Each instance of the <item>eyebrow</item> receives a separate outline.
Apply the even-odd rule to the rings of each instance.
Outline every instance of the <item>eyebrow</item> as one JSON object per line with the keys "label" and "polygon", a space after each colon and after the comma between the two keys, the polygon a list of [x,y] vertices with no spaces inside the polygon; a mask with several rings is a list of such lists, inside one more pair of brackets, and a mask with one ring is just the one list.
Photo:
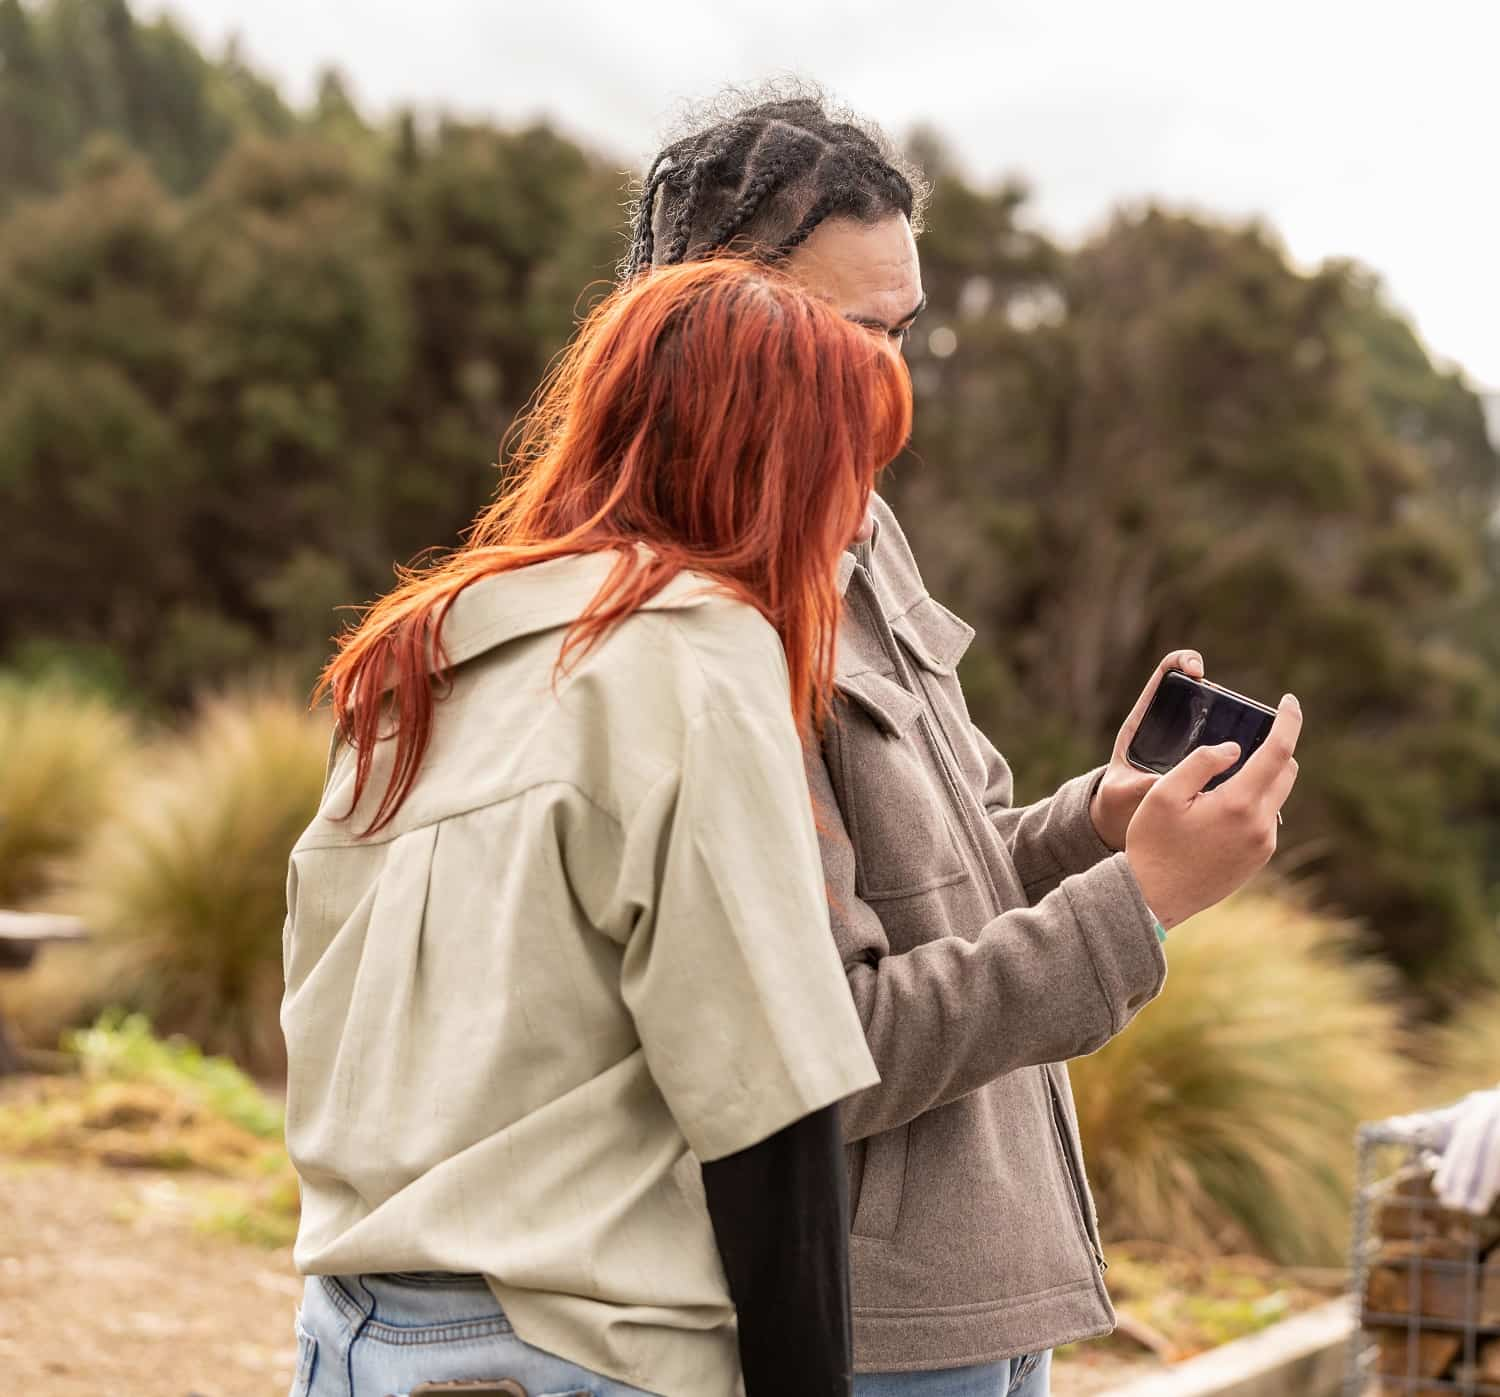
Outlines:
{"label": "eyebrow", "polygon": [[927,306],[928,299],[925,293],[918,304],[905,315],[890,325],[876,318],[856,315],[849,315],[844,318],[858,325],[884,333],[890,333],[910,325]]}

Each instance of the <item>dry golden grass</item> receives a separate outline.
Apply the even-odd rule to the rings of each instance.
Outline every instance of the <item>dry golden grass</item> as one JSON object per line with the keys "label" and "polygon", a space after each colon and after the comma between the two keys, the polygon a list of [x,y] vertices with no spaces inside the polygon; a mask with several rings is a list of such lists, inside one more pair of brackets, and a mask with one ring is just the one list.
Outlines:
{"label": "dry golden grass", "polygon": [[309,715],[301,705],[265,692],[207,702],[185,732],[158,746],[120,811],[81,852],[68,869],[67,897],[99,936],[100,966],[108,966],[110,1001],[145,1010],[164,1032],[183,1033],[210,1051],[227,1053],[258,1075],[275,1075],[285,1064],[277,1015],[282,987],[281,942],[290,847],[318,807],[327,745],[327,719]]}
{"label": "dry golden grass", "polygon": [[95,942],[46,946],[27,970],[0,975],[0,1009],[8,1029],[17,1040],[33,1048],[55,1050],[66,1032],[94,1020],[120,998],[120,988],[127,980],[128,959],[118,949]]}
{"label": "dry golden grass", "polygon": [[115,806],[136,751],[132,723],[100,698],[84,695],[59,682],[28,684],[0,680],[0,907],[18,907],[46,892],[56,865],[89,839]]}
{"label": "dry golden grass", "polygon": [[1348,929],[1287,899],[1246,892],[1174,930],[1167,945],[1169,974],[1164,994],[1099,1053],[1071,1064],[1080,1120],[1104,1227],[1113,1234],[1211,1251],[1255,1251],[1283,1263],[1333,1263],[1344,1254],[1354,1132],[1359,1122],[1406,1108],[1412,1099],[1408,1054],[1391,976],[1373,961],[1350,955]]}
{"label": "dry golden grass", "polygon": [[1430,1090],[1423,1093],[1436,1104],[1457,1099],[1471,1091],[1493,1087],[1500,1082],[1500,994],[1487,992],[1465,1003],[1447,1024],[1432,1033],[1428,1049],[1435,1065],[1430,1077]]}

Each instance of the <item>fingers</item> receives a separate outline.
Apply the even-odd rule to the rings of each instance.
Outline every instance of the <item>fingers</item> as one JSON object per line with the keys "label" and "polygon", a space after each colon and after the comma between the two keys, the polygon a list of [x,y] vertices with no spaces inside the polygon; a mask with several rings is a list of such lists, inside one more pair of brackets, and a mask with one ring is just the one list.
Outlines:
{"label": "fingers", "polygon": [[1214,745],[1195,748],[1168,773],[1159,779],[1158,785],[1170,790],[1174,796],[1187,800],[1201,792],[1204,786],[1217,775],[1231,767],[1240,755],[1239,743],[1227,742]]}
{"label": "fingers", "polygon": [[1204,664],[1201,654],[1195,650],[1185,649],[1169,653],[1158,668],[1158,676],[1171,668],[1177,668],[1200,680],[1204,674]]}
{"label": "fingers", "polygon": [[1295,784],[1299,768],[1296,759],[1292,756],[1274,776],[1266,798],[1269,808],[1273,811],[1279,812],[1289,796]]}
{"label": "fingers", "polygon": [[1302,727],[1302,710],[1294,695],[1288,694],[1283,696],[1269,734],[1259,748],[1252,754],[1234,780],[1242,782],[1264,794],[1270,793],[1274,784],[1292,759]]}
{"label": "fingers", "polygon": [[1192,649],[1179,649],[1168,653],[1158,665],[1124,722],[1116,746],[1117,752],[1122,752],[1128,747],[1164,675],[1170,670],[1180,669],[1194,678],[1202,678],[1204,673],[1204,663],[1200,652]]}

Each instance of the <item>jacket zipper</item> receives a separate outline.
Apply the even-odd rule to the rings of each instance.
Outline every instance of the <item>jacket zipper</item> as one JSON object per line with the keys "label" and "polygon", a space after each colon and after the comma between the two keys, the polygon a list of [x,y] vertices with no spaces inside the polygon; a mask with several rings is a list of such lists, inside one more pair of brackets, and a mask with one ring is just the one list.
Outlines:
{"label": "jacket zipper", "polygon": [[[919,676],[915,678],[900,649],[868,573],[869,553],[867,544],[855,554],[866,576],[861,581],[866,589],[866,604],[874,607],[882,644],[908,691],[923,701],[920,722],[925,726],[952,804],[968,839],[971,856],[989,888],[992,915],[998,915],[999,896],[980,841],[971,823],[970,812],[962,798],[963,789],[961,773],[956,770],[956,753],[950,758],[943,747],[952,752],[951,741]],[[1084,1196],[1063,1131],[1055,1087],[1050,1074],[1042,1067],[1046,1079],[1051,1115],[1060,1155],[1067,1175],[1081,1231],[1099,1272],[1107,1271],[1108,1263],[1094,1237],[1084,1202]],[[932,736],[934,726],[940,731],[940,741]]]}
{"label": "jacket zipper", "polygon": [[1055,1086],[1050,1073],[1043,1068],[1047,1081],[1050,1108],[1058,1145],[1068,1177],[1083,1234],[1097,1267],[1101,1273],[1107,1271],[1108,1264],[1090,1226],[1083,1190],[1067,1144],[1064,1122]]}

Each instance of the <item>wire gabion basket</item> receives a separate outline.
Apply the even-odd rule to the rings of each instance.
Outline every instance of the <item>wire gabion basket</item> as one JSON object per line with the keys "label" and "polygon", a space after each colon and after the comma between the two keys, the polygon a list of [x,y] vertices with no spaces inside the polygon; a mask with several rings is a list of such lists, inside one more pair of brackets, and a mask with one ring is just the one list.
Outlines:
{"label": "wire gabion basket", "polygon": [[1361,1126],[1357,1136],[1357,1170],[1350,1280],[1360,1320],[1351,1340],[1344,1397],[1377,1397],[1382,1394],[1462,1394],[1466,1397],[1500,1397],[1500,1207],[1484,1217],[1444,1209],[1432,1189],[1436,1122],[1432,1117],[1408,1116]]}

